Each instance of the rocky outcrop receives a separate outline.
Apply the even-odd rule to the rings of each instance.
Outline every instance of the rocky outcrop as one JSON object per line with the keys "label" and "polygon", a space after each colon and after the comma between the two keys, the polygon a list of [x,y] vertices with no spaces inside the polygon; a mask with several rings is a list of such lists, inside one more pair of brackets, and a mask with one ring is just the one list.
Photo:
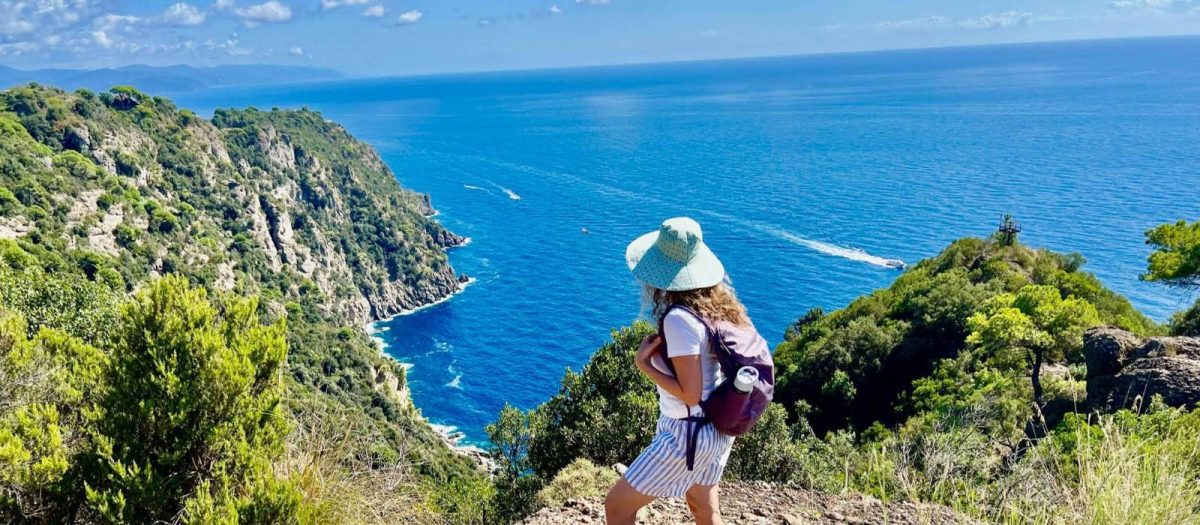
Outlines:
{"label": "rocky outcrop", "polygon": [[[730,483],[722,485],[720,494],[722,515],[726,522],[742,525],[766,524],[775,525],[863,525],[871,524],[928,525],[971,524],[979,522],[948,508],[936,505],[901,502],[885,503],[871,497],[859,495],[825,495],[795,487],[758,483]],[[604,511],[602,498],[569,500],[562,508],[544,508],[520,523],[524,525],[604,524]],[[656,500],[640,512],[638,523],[644,525],[670,525],[693,522],[683,499]]]}
{"label": "rocky outcrop", "polygon": [[1169,406],[1194,407],[1200,404],[1200,338],[1188,337],[1160,337],[1144,338],[1117,328],[1105,327],[1092,329],[1085,333],[1083,350],[1087,369],[1087,402],[1091,409],[1107,412],[1135,406],[1155,396],[1160,396]]}

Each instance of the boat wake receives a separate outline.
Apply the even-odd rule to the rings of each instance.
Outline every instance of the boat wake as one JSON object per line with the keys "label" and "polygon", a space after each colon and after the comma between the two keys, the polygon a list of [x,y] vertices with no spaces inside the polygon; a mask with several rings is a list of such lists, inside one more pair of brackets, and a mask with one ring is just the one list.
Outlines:
{"label": "boat wake", "polygon": [[489,181],[493,186],[508,196],[512,200],[521,200],[521,196],[516,193],[510,189]]}
{"label": "boat wake", "polygon": [[702,211],[701,213],[734,223],[742,226],[824,254],[864,263],[883,268],[896,269],[902,269],[906,267],[906,263],[901,260],[877,256],[858,248],[841,246],[808,238],[782,228],[767,224],[709,211]]}

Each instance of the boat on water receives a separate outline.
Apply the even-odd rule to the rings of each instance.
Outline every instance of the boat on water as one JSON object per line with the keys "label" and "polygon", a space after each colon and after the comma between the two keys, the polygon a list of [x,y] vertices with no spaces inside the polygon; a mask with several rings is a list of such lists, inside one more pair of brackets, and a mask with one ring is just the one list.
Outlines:
{"label": "boat on water", "polygon": [[907,265],[904,261],[897,259],[884,259],[884,266],[891,269],[897,269],[901,270],[905,269]]}

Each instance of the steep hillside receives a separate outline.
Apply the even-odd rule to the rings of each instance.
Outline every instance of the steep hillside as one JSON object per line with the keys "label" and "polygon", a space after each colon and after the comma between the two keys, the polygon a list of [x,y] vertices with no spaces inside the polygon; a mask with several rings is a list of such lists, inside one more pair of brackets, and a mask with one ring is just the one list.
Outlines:
{"label": "steep hillside", "polygon": [[[440,299],[459,290],[465,277],[454,274],[444,250],[463,241],[433,221],[429,197],[403,189],[374,150],[313,111],[219,110],[211,121],[132,88],[115,88],[107,93],[73,92],[33,85],[0,92],[0,282],[0,308],[23,314],[33,335],[41,327],[61,329],[103,350],[110,338],[102,320],[81,333],[71,317],[80,312],[110,307],[162,276],[179,275],[214,296],[260,296],[263,322],[286,320],[288,405],[295,423],[305,429],[354,428],[361,436],[347,456],[374,466],[404,462],[434,481],[476,476],[470,461],[452,452],[420,416],[408,396],[402,367],[381,354],[364,330],[366,323]],[[48,308],[44,303],[63,299],[46,282],[91,291],[76,281],[98,285],[112,293],[87,293],[86,298]]]}
{"label": "steep hillside", "polygon": [[287,297],[316,291],[328,297],[320,306],[358,325],[433,301],[457,290],[460,284],[441,249],[461,242],[427,217],[432,211],[425,197],[402,189],[374,150],[313,111],[220,110],[210,123],[168,101],[126,88],[96,95],[86,91],[70,93],[30,86],[3,94],[3,168],[1,172],[4,224],[0,238],[24,238],[39,249],[66,256],[92,253],[99,266],[117,269],[128,284],[166,273],[181,272],[217,290],[268,291]]}

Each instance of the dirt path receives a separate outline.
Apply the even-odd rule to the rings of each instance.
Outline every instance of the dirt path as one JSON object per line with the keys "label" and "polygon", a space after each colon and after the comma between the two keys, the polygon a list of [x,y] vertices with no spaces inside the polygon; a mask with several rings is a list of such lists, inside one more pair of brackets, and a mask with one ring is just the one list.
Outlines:
{"label": "dirt path", "polygon": [[[902,525],[939,525],[980,523],[947,508],[935,505],[904,503],[885,504],[873,498],[854,495],[833,496],[823,495],[793,487],[754,483],[723,485],[721,494],[722,514],[727,524],[840,525],[891,524]],[[603,503],[601,497],[570,501],[564,507],[556,509],[543,509],[524,521],[522,525],[604,524]],[[640,513],[639,525],[671,525],[692,523],[685,503],[681,500],[658,500]]]}

